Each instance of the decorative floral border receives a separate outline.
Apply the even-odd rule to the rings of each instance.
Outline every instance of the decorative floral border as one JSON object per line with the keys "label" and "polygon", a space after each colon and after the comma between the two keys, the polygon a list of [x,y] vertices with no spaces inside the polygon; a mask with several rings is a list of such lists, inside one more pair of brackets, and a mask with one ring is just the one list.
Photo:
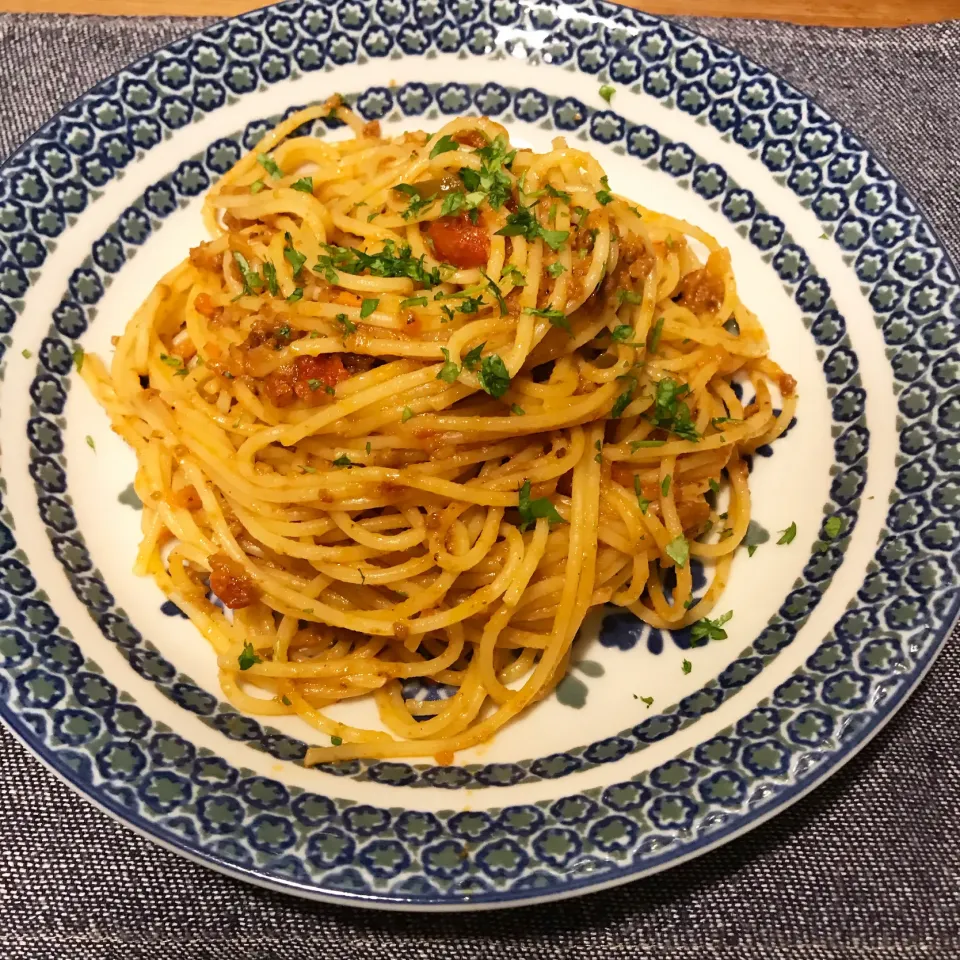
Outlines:
{"label": "decorative floral border", "polygon": [[[455,2],[448,19],[438,3],[290,3],[235,19],[174,45],[109,79],[68,108],[7,163],[0,178],[0,333],[8,334],[53,242],[119,170],[197,114],[294,73],[389,55],[454,52],[462,42],[472,53],[502,58],[497,27],[523,24],[548,34],[540,51],[514,31],[504,46],[515,54],[637,87],[709,124],[757,157],[823,221],[832,238],[847,251],[889,346],[899,402],[901,457],[886,528],[867,580],[834,630],[803,668],[733,728],[633,781],[547,803],[445,816],[370,807],[287,789],[279,782],[234,769],[154,723],[87,661],[57,620],[13,539],[12,518],[4,507],[0,529],[0,712],[34,750],[86,793],[144,831],[211,862],[301,892],[415,905],[498,904],[594,886],[643,872],[728,836],[821,778],[881,723],[919,678],[954,619],[957,489],[955,323],[959,304],[955,272],[910,200],[855,141],[795,90],[738,56],[659,19],[600,3],[563,6]],[[834,416],[858,410],[864,400],[854,354],[839,347],[843,324],[799,247],[773,266],[796,278],[797,303],[820,310],[811,322],[813,336],[832,349],[829,361],[843,386],[831,385]],[[643,157],[650,134],[628,130],[613,110],[589,111],[571,97],[551,105],[551,122]],[[63,397],[50,384],[69,371],[69,348],[51,336],[39,355],[45,370],[34,382],[32,401],[60,429]],[[82,564],[85,549],[67,532],[75,527],[68,493],[43,494],[43,521],[62,525],[60,562]],[[746,236],[763,217],[747,190],[724,211]],[[85,306],[98,296],[92,260],[71,277],[71,299]],[[836,475],[833,495],[848,490],[845,534],[853,520],[862,480],[852,467]],[[90,576],[82,596],[105,630],[113,598]],[[865,437],[853,424],[835,438],[841,463]],[[56,451],[34,459],[45,484],[58,483]],[[54,318],[60,334],[76,337],[76,313]],[[56,447],[48,429],[30,435]],[[149,215],[130,218],[131,237]]]}

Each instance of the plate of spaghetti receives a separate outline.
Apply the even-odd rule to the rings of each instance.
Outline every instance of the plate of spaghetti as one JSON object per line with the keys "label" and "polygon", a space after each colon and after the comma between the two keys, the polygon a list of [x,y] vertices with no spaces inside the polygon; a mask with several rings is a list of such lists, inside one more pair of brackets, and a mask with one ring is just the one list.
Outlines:
{"label": "plate of spaghetti", "polygon": [[930,666],[956,616],[955,331],[956,273],[925,220],[884,167],[802,94],[731,51],[657,18],[605,4],[357,4],[286,3],[225,22],[155,54],[96,87],[41,130],[3,167],[2,541],[0,715],[37,756],[98,805],[163,844],[232,875],[313,898],[405,909],[483,908],[554,899],[634,879],[716,846],[773,814],[829,775],[881,727]]}

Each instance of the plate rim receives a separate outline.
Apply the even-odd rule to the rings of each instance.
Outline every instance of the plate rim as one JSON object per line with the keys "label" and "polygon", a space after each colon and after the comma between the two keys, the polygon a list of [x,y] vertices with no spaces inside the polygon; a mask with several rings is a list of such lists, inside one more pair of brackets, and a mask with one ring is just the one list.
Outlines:
{"label": "plate rim", "polygon": [[[618,866],[599,881],[584,877],[547,892],[517,890],[479,895],[481,899],[442,897],[437,901],[412,900],[384,893],[329,892],[292,880],[288,882],[266,876],[257,868],[248,868],[225,860],[186,841],[170,840],[149,828],[152,822],[122,809],[115,809],[85,783],[52,764],[46,755],[48,748],[35,744],[6,701],[0,697],[0,719],[29,753],[77,794],[137,834],[196,863],[265,888],[328,903],[376,909],[427,912],[500,909],[561,900],[618,886],[656,873],[713,850],[761,824],[799,800],[822,783],[866,746],[887,724],[918,687],[952,635],[960,612],[960,590],[956,592],[932,631],[935,637],[915,668],[910,683],[899,688],[874,715],[862,732],[830,753],[829,761],[821,764],[807,782],[799,781],[787,785],[772,804],[738,815],[735,823],[709,834],[686,846],[678,856],[664,855],[652,864],[640,867]],[[679,21],[626,8],[605,0],[592,0],[593,15],[606,19],[624,11],[642,17],[648,27],[666,23],[713,48],[720,50],[758,69],[760,74],[775,79],[822,112],[825,118],[853,140],[914,206],[915,213],[956,274],[954,259],[938,231],[898,178],[879,158],[869,139],[854,133],[820,106],[819,102],[772,69]],[[260,20],[277,6],[285,11],[306,11],[314,5],[310,0],[283,0],[278,3],[219,20],[159,46],[105,76],[61,108],[12,150],[0,166],[0,176],[8,172],[17,157],[73,108],[85,102],[99,87],[134,67],[150,63],[167,50],[229,24]],[[577,11],[585,4],[571,5]],[[486,2],[479,3],[486,13]]]}

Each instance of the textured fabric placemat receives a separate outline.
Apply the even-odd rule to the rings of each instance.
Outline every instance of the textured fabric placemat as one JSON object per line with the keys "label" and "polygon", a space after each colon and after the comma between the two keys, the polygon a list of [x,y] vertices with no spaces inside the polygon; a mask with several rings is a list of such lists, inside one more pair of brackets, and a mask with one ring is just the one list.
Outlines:
{"label": "textured fabric placemat", "polygon": [[[136,836],[74,795],[0,728],[0,957],[10,960],[110,960],[220,958],[227,960],[411,958],[422,960],[655,958],[659,960],[802,960],[960,958],[960,661],[960,633],[956,632],[926,681],[879,736],[826,784],[770,822],[720,850],[650,879],[559,905],[473,915],[382,914],[316,904],[253,888],[190,863]],[[940,233],[957,262],[960,253],[960,22],[896,31],[841,31],[739,21],[691,21],[692,26],[772,68],[807,92],[869,144],[901,178]],[[125,63],[210,21],[0,15],[0,155],[5,156],[61,106]]]}

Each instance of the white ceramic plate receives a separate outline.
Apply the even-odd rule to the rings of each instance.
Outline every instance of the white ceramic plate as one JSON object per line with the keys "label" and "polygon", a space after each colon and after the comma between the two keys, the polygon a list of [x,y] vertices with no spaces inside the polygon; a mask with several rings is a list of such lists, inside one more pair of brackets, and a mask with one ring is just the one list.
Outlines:
{"label": "white ceramic plate", "polygon": [[[31,139],[0,171],[0,271],[2,506],[0,546],[0,714],[32,751],[89,798],[151,838],[221,870],[306,896],[388,907],[439,909],[495,906],[562,897],[628,880],[696,855],[768,817],[823,779],[873,735],[920,679],[948,633],[957,608],[957,276],[930,228],[887,170],[801,93],[728,49],[653,17],[607,4],[335,0],[287,3],[228,21],[144,59],[86,94]],[[335,92],[390,131],[438,127],[448,115],[482,111],[507,125],[515,142],[544,148],[558,132],[595,153],[616,190],[701,225],[729,245],[742,298],[762,318],[777,358],[800,382],[799,419],[773,450],[760,448],[752,467],[756,553],[738,556],[723,606],[734,611],[727,641],[690,651],[688,634],[651,631],[623,612],[592,618],[578,642],[572,669],[555,694],[483,748],[458,755],[456,766],[370,761],[307,770],[300,763],[309,733],[295,720],[266,726],[220,701],[213,653],[153,585],[129,572],[139,537],[133,458],[71,371],[74,345],[104,353],[156,280],[202,238],[201,195],[279,115]],[[777,546],[778,533],[795,521],[794,542]],[[827,536],[826,518],[840,518],[839,536]],[[598,92],[608,82],[617,90],[608,104]]]}

